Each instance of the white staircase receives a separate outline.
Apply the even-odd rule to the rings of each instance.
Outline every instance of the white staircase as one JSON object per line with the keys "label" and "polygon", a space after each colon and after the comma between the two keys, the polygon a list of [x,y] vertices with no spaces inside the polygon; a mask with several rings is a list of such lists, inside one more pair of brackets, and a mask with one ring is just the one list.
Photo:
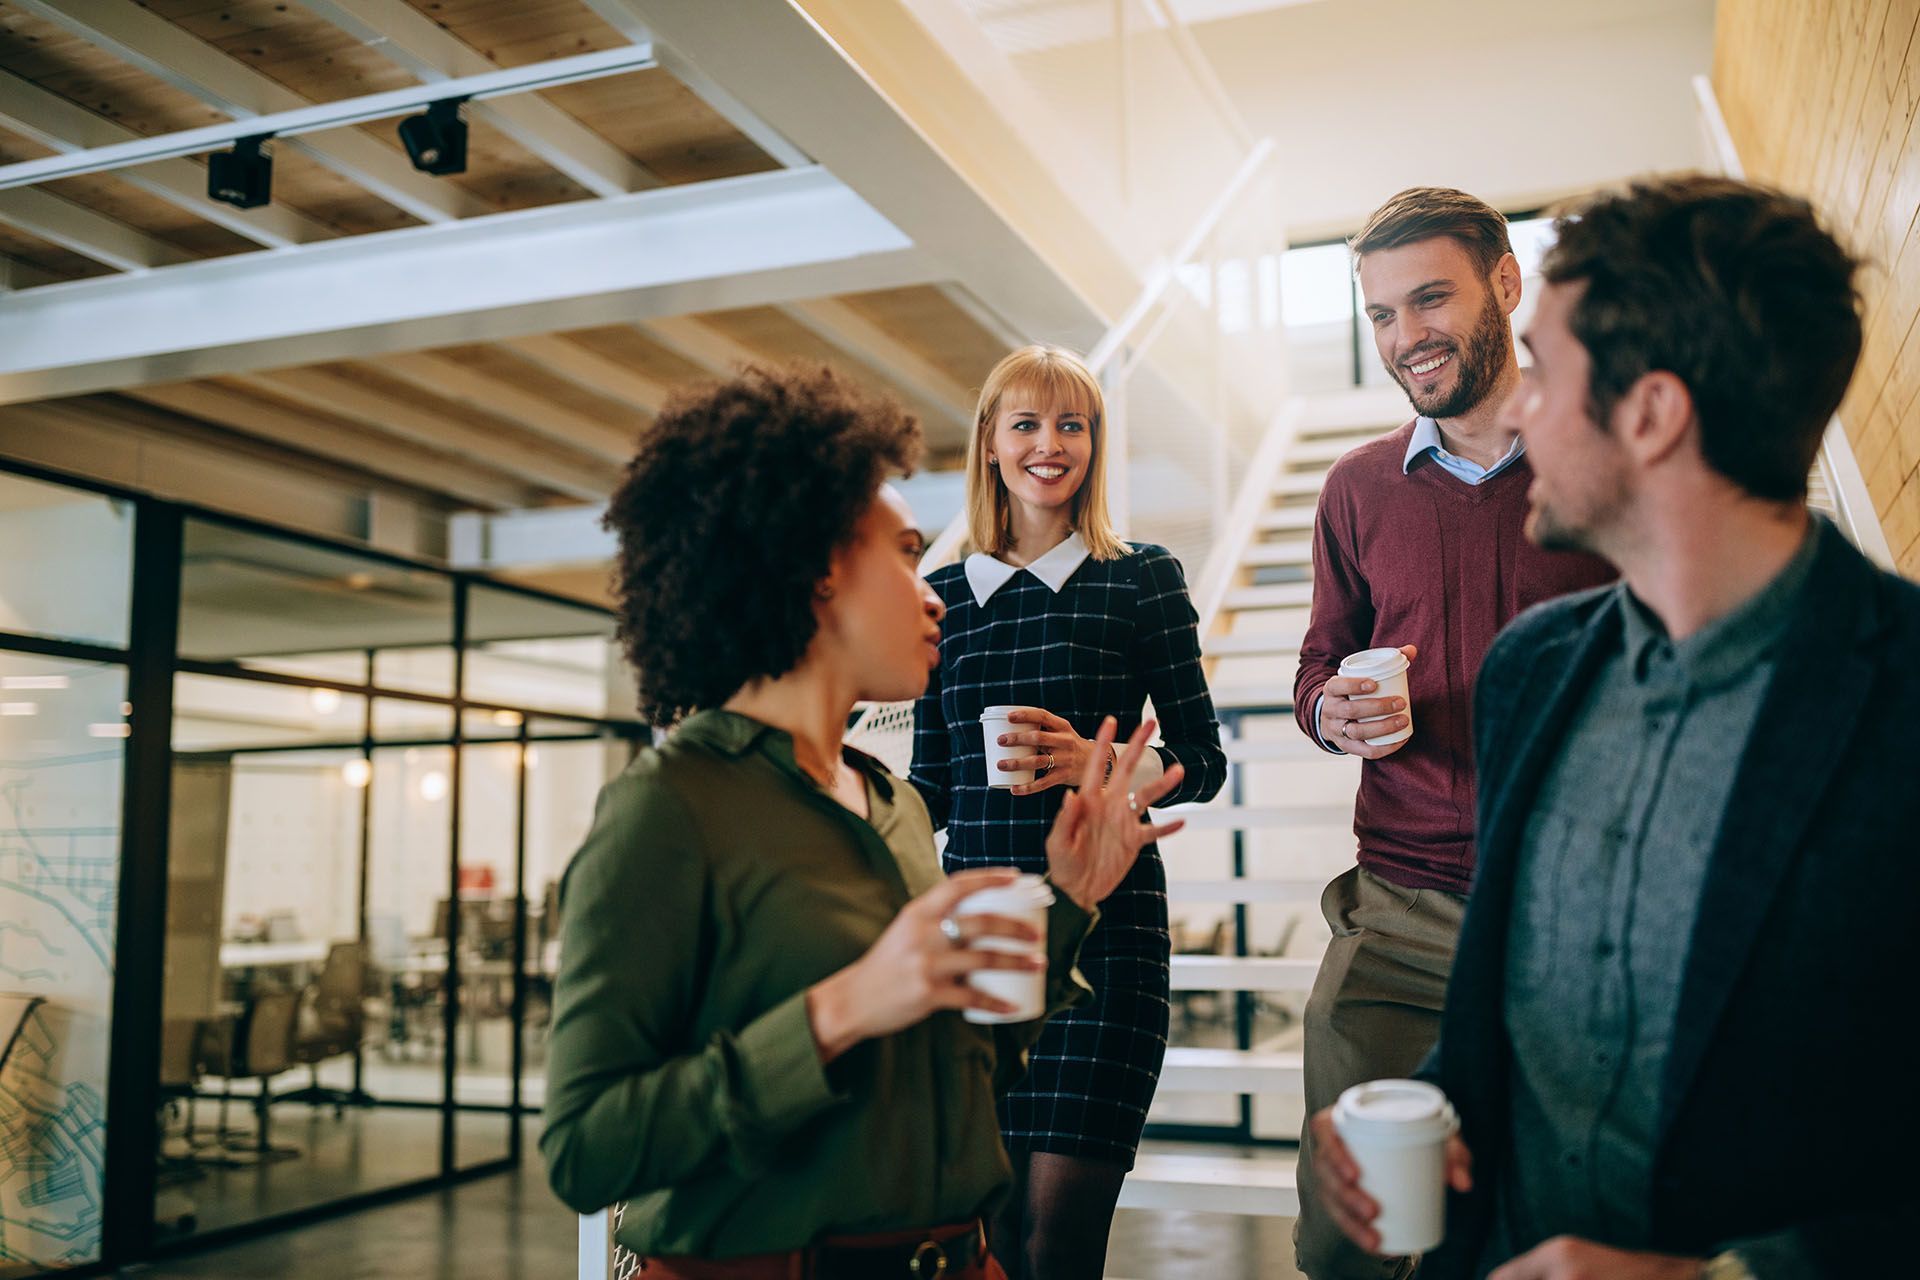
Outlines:
{"label": "white staircase", "polygon": [[[1221,998],[1244,1002],[1243,992],[1302,1011],[1326,938],[1317,903],[1326,882],[1352,864],[1351,818],[1358,762],[1322,752],[1301,734],[1292,716],[1292,687],[1312,598],[1311,533],[1319,491],[1328,468],[1349,450],[1401,424],[1408,412],[1398,392],[1359,391],[1305,401],[1294,434],[1267,480],[1264,504],[1248,511],[1233,573],[1203,644],[1232,772],[1228,786],[1212,803],[1173,809],[1189,826],[1164,844],[1171,916],[1198,934],[1225,918],[1250,954],[1175,956],[1171,987],[1178,993],[1230,993]],[[1147,1144],[1121,1194],[1122,1207],[1275,1216],[1298,1214],[1293,1149],[1262,1140],[1297,1138],[1303,1104],[1298,1022],[1279,1042],[1238,1047],[1170,1047],[1149,1129],[1187,1137],[1216,1122],[1223,1140],[1256,1139],[1238,1150],[1191,1154]],[[1218,1121],[1237,1110],[1239,1124]]]}

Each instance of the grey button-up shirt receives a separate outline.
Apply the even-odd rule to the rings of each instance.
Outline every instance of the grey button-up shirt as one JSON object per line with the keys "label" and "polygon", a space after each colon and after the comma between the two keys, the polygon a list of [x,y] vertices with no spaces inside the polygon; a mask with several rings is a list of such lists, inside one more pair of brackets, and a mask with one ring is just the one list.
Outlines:
{"label": "grey button-up shirt", "polygon": [[1513,1149],[1500,1203],[1504,1226],[1489,1244],[1513,1254],[1563,1232],[1631,1249],[1650,1239],[1649,1208],[1660,1094],[1700,892],[1740,759],[1774,668],[1773,653],[1809,575],[1817,540],[1811,532],[1799,552],[1775,580],[1740,608],[1678,644],[1622,583],[1615,591],[1624,643],[1600,670],[1544,779],[1520,849],[1508,954],[1504,1016],[1514,1053]]}

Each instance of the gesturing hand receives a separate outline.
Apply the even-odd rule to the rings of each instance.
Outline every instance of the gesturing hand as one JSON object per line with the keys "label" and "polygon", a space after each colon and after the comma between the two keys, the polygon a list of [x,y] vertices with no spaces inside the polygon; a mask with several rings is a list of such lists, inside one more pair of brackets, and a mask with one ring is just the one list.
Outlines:
{"label": "gesturing hand", "polygon": [[[1159,778],[1130,794],[1119,785],[1101,786],[1104,767],[1099,758],[1114,740],[1117,722],[1111,715],[1104,719],[1093,743],[1096,750],[1083,762],[1078,791],[1067,796],[1045,842],[1052,884],[1086,910],[1108,897],[1130,871],[1142,847],[1183,828],[1184,819],[1151,826],[1140,821],[1141,815],[1152,803],[1176,788],[1184,769],[1175,763]],[[1156,723],[1147,720],[1132,733],[1113,773],[1114,779],[1130,779]]]}
{"label": "gesturing hand", "polygon": [[970,894],[1010,883],[1021,873],[1011,867],[962,871],[908,902],[862,958],[807,990],[807,1009],[822,1062],[830,1062],[855,1044],[916,1024],[937,1010],[977,1008],[998,1013],[1014,1013],[1014,1006],[981,993],[966,982],[969,974],[984,969],[1043,970],[1047,962],[1044,952],[1010,953],[970,949],[974,939],[992,935],[1032,943],[1044,941],[1031,923],[1002,916],[974,914],[956,918],[957,940],[942,932],[941,922]]}
{"label": "gesturing hand", "polygon": [[1066,719],[1040,708],[1020,708],[1007,714],[1007,722],[1030,727],[999,735],[999,745],[1030,747],[1031,754],[1002,760],[998,766],[1002,772],[1046,770],[1032,782],[1013,785],[1009,790],[1012,795],[1028,795],[1065,785],[1075,785],[1084,774],[1088,759],[1098,760],[1100,776],[1104,776],[1111,751],[1110,747],[1096,748],[1094,743],[1080,737]]}

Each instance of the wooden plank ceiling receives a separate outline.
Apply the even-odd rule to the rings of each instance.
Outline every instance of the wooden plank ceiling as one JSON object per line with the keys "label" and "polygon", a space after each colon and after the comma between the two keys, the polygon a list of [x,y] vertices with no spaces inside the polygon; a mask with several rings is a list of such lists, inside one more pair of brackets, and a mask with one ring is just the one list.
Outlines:
{"label": "wooden plank ceiling", "polygon": [[[468,345],[70,397],[62,408],[124,423],[130,414],[204,435],[208,426],[418,492],[456,508],[591,501],[608,492],[636,436],[675,388],[749,362],[827,359],[902,400],[923,419],[937,462],[950,462],[963,446],[973,392],[1004,347],[945,286],[919,286]],[[262,251],[256,243],[152,192],[170,176],[183,191],[205,181],[199,158],[46,183],[25,191],[0,192],[0,264],[16,287],[113,274],[117,269],[71,247],[75,227],[153,266]],[[535,94],[661,185],[692,183],[775,169],[779,164],[666,70],[657,67]],[[300,98],[320,103],[418,84],[411,71],[296,1],[144,0],[141,8]],[[227,122],[212,104],[5,0],[0,0],[0,71],[132,138]],[[626,44],[583,0],[406,0],[411,9],[494,67],[507,68]],[[362,235],[420,224],[418,217],[290,145],[274,150],[273,210],[306,240]],[[468,171],[442,180],[466,216],[593,199],[593,193],[471,111]],[[0,128],[0,164],[53,154],[35,139]],[[406,163],[390,119],[353,130]]]}

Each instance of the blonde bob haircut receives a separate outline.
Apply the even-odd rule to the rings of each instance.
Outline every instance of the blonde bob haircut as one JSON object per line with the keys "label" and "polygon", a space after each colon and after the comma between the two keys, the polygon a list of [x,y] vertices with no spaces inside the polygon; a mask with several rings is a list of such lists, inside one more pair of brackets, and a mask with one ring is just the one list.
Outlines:
{"label": "blonde bob haircut", "polygon": [[997,557],[1012,546],[1010,498],[996,466],[988,461],[996,420],[1008,395],[1014,393],[1031,402],[1018,406],[1041,412],[1079,412],[1088,418],[1092,446],[1087,473],[1071,502],[1070,526],[1079,533],[1094,560],[1118,560],[1130,550],[1115,534],[1108,511],[1103,393],[1097,380],[1079,355],[1057,346],[1034,344],[1012,351],[991,370],[981,390],[966,460],[969,537],[975,549]]}

